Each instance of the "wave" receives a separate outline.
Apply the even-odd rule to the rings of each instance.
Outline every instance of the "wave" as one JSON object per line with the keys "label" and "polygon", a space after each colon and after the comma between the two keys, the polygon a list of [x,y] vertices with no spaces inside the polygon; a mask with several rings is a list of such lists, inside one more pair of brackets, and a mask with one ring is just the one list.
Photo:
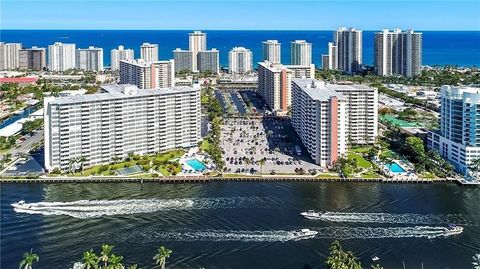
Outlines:
{"label": "wave", "polygon": [[318,217],[310,219],[315,219],[336,222],[344,222],[367,223],[374,223],[397,224],[440,224],[459,223],[463,223],[466,221],[459,215],[443,215],[421,214],[404,214],[382,213],[355,213],[333,212],[325,212]]}
{"label": "wave", "polygon": [[12,204],[16,212],[20,213],[50,215],[65,215],[76,218],[82,219],[95,218],[104,216],[123,215],[145,213],[151,213],[168,210],[210,209],[251,207],[260,205],[265,200],[255,197],[233,197],[229,198],[207,198],[163,199],[139,199],[117,200],[82,200],[70,202],[44,202],[30,203],[20,202]]}
{"label": "wave", "polygon": [[[248,231],[242,230],[238,231],[218,230],[206,230],[204,231],[154,231],[142,232],[130,235],[132,237],[142,237],[142,240],[163,241],[177,241],[181,242],[202,241],[214,241],[212,242],[229,241],[258,242],[283,242],[295,240],[295,230],[289,231],[285,230],[257,231]],[[368,227],[337,227],[311,228],[319,233],[313,239],[369,239],[392,238],[428,238],[430,239],[455,235],[447,231],[445,227],[416,226],[412,227],[390,227],[386,228]]]}

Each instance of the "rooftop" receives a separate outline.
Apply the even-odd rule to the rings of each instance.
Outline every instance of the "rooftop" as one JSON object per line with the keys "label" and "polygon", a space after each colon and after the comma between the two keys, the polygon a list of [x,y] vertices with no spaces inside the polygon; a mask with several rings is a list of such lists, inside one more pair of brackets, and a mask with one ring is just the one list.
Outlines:
{"label": "rooftop", "polygon": [[340,99],[344,99],[343,95],[327,87],[323,81],[312,79],[293,79],[292,82],[299,86],[304,91],[314,100],[322,101],[326,101],[333,97],[337,97]]}

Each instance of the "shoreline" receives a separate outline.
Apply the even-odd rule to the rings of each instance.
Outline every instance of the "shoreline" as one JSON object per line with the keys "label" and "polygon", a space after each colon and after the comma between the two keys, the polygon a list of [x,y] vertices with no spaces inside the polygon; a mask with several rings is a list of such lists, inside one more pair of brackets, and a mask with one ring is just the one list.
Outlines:
{"label": "shoreline", "polygon": [[423,184],[446,183],[455,183],[461,186],[480,186],[479,184],[466,184],[454,179],[416,179],[394,180],[386,178],[323,178],[309,177],[281,176],[270,176],[266,177],[252,176],[177,176],[173,177],[144,178],[140,177],[59,177],[37,178],[0,178],[0,183],[5,184],[10,184],[25,183],[29,184],[34,183],[41,184],[54,183],[141,183],[161,183],[165,184],[186,183],[197,183],[224,182],[321,182],[339,182],[362,183],[377,183],[400,184]]}

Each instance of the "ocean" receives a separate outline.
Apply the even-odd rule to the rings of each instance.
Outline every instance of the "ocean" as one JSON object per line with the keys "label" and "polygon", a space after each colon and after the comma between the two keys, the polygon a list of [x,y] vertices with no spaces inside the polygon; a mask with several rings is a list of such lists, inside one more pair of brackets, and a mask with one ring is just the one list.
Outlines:
{"label": "ocean", "polygon": [[[110,65],[110,50],[121,45],[135,50],[135,57],[139,57],[140,45],[144,42],[155,43],[159,44],[160,52],[160,59],[166,60],[173,57],[172,51],[176,48],[188,49],[188,34],[192,30],[46,30],[0,30],[0,42],[20,42],[25,47],[37,46],[45,47],[56,42],[73,43],[77,44],[77,48],[87,48],[89,45],[104,48],[104,66]],[[313,62],[319,67],[321,66],[321,55],[327,53],[327,44],[332,41],[334,31],[255,31],[249,30],[242,31],[208,30],[207,35],[207,47],[220,49],[220,66],[228,66],[228,51],[236,46],[242,46],[252,50],[255,63],[261,60],[261,42],[268,39],[278,39],[282,44],[282,63],[289,64],[290,60],[290,53],[289,42],[297,39],[306,40],[312,43]],[[480,66],[480,31],[423,31],[423,65],[439,65]],[[363,31],[363,63],[371,65],[373,61],[373,40],[375,31]]]}

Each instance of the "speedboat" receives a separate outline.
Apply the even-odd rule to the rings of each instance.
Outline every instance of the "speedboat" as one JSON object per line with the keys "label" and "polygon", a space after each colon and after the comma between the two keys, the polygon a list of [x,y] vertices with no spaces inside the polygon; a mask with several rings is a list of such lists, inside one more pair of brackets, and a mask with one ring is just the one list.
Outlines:
{"label": "speedboat", "polygon": [[316,212],[313,210],[308,210],[308,211],[300,213],[300,214],[306,218],[311,219],[315,219],[320,217],[322,213],[323,212]]}
{"label": "speedboat", "polygon": [[374,256],[373,258],[372,256],[372,261],[376,261],[380,260],[380,258],[376,256]]}
{"label": "speedboat", "polygon": [[16,209],[30,209],[31,207],[31,205],[26,204],[24,200],[22,200],[16,203],[10,204]]}
{"label": "speedboat", "polygon": [[463,227],[462,227],[458,225],[450,224],[446,229],[445,227],[445,232],[450,235],[455,234],[459,234],[463,232]]}
{"label": "speedboat", "polygon": [[317,231],[313,231],[309,229],[301,229],[301,230],[293,232],[294,238],[293,236],[292,240],[296,240],[309,239],[314,238],[318,233]]}

